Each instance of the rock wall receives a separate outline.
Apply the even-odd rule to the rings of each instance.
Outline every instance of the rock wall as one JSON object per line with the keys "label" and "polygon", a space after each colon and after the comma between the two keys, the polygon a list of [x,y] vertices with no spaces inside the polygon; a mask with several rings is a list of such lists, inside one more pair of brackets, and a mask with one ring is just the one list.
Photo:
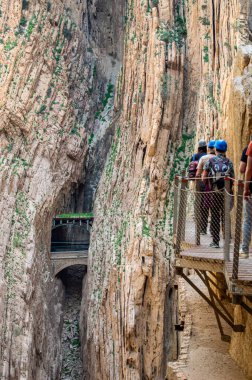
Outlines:
{"label": "rock wall", "polygon": [[[229,144],[228,153],[238,168],[242,148],[248,143],[251,130],[251,97],[249,92],[250,80],[251,40],[251,6],[249,1],[231,1],[227,8],[224,3],[220,5],[213,1],[196,1],[189,6],[189,30],[200,31],[191,38],[189,33],[189,44],[188,49],[190,66],[195,74],[195,80],[198,86],[198,94],[199,102],[197,116],[197,137],[211,138],[226,138]],[[196,61],[201,65],[195,66]]]}
{"label": "rock wall", "polygon": [[[173,359],[172,346],[175,339],[172,320],[166,321],[174,303],[172,257],[172,183],[175,173],[186,167],[196,138],[227,137],[229,144],[229,154],[237,165],[241,149],[251,132],[251,6],[249,0],[231,0],[227,3],[213,0],[135,0],[125,1],[77,0],[57,1],[35,0],[2,0],[0,7],[0,78],[1,84],[0,105],[0,219],[0,310],[1,332],[0,373],[2,379],[58,379],[60,369],[61,302],[63,295],[61,283],[51,277],[49,255],[51,220],[57,210],[90,210],[95,196],[95,222],[92,234],[88,275],[82,307],[82,336],[86,366],[85,371],[91,379],[156,379],[165,377],[167,361]],[[242,343],[246,351],[250,338],[249,327],[246,334],[233,341],[232,354],[236,355]],[[238,360],[248,374],[251,370],[244,354]]]}
{"label": "rock wall", "polygon": [[[182,97],[185,80],[185,57],[183,43],[186,34],[184,30],[180,33],[181,45],[179,50],[172,43],[168,49],[159,28],[162,19],[164,29],[166,20],[174,21],[175,15],[184,27],[184,7],[182,3],[177,10],[172,1],[160,1],[158,7],[151,7],[150,2],[135,1],[129,3],[126,15],[125,46],[122,76],[118,80],[118,91],[121,95],[122,114],[116,125],[115,135],[99,187],[95,203],[95,222],[92,230],[88,278],[89,294],[89,303],[85,318],[87,318],[87,351],[90,357],[89,364],[89,374],[91,379],[155,379],[165,377],[166,355],[164,348],[164,318],[167,295],[172,293],[172,269],[170,265],[171,245],[171,213],[169,200],[170,182],[174,173],[174,147],[179,145],[183,116],[183,101],[190,102],[191,88],[187,88],[187,96]],[[178,164],[185,150],[189,136],[185,134],[182,148],[177,151],[176,164]],[[194,120],[196,113],[192,111],[186,122]],[[165,335],[172,342],[174,332]]]}
{"label": "rock wall", "polygon": [[[171,185],[175,173],[187,166],[189,157],[193,150],[195,141],[200,138],[227,138],[229,145],[229,155],[235,163],[237,172],[242,146],[246,143],[251,130],[250,64],[251,60],[251,6],[249,1],[238,1],[221,2],[204,0],[172,1],[167,0],[143,1],[129,1],[126,16],[125,47],[122,76],[118,84],[122,97],[122,114],[116,125],[116,132],[95,201],[95,223],[93,228],[89,267],[89,303],[87,313],[87,343],[90,356],[89,371],[91,378],[114,378],[145,379],[164,378],[166,359],[164,336],[172,341],[173,336],[165,333],[164,313],[167,302],[166,289],[172,289],[173,274],[171,267],[172,250],[171,245],[172,194]],[[244,343],[244,351],[249,349],[247,333],[235,347],[238,351]],[[249,365],[244,356],[239,361],[245,372],[250,373]]]}
{"label": "rock wall", "polygon": [[[116,48],[116,40],[113,47],[103,42],[101,48],[91,34],[96,22],[90,23],[90,1],[56,1],[2,0],[0,7],[0,75],[1,88],[0,103],[0,266],[0,345],[0,379],[58,379],[61,364],[60,341],[62,322],[62,302],[63,292],[61,282],[51,276],[50,257],[49,253],[52,218],[56,211],[83,209],[84,186],[83,182],[94,150],[100,154],[101,163],[96,173],[95,184],[92,178],[86,186],[90,189],[88,201],[90,208],[99,174],[102,168],[102,158],[109,146],[109,142],[100,152],[99,145],[107,132],[112,111],[115,76],[119,69],[119,57],[110,56]],[[113,27],[120,42],[122,30],[120,21],[115,25],[108,19],[106,33]],[[110,69],[104,71],[104,61]],[[93,3],[92,12],[96,9]]]}
{"label": "rock wall", "polygon": [[[251,342],[252,330],[252,316],[242,308],[240,306],[236,306],[234,312],[234,317],[235,323],[239,323],[247,327],[244,333],[237,333],[233,332],[232,337],[230,348],[230,353],[232,357],[243,370],[248,379],[252,379],[252,364],[251,360],[252,354],[252,346]],[[252,303],[251,300],[244,298],[243,301],[251,310]]]}
{"label": "rock wall", "polygon": [[[234,161],[236,177],[240,176],[238,170],[242,150],[248,143],[252,129],[251,74],[252,42],[251,25],[251,5],[249,1],[230,1],[227,7],[224,2],[219,3],[214,1],[198,1],[189,3],[189,31],[200,31],[197,35],[189,32],[188,37],[188,51],[191,70],[195,73],[194,77],[198,87],[197,134],[197,138],[225,138],[228,143],[228,156]],[[243,314],[243,322],[246,327],[245,333],[233,333],[230,349],[231,356],[240,366],[248,377],[252,378],[251,363],[250,358],[252,354],[251,337],[251,319],[249,314],[235,307],[235,320],[240,320]],[[192,63],[200,62],[200,66],[196,67],[192,67]]]}

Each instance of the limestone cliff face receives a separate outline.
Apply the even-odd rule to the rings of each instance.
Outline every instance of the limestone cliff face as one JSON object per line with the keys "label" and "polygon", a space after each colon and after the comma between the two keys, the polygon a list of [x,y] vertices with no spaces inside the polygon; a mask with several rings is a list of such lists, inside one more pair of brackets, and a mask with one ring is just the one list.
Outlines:
{"label": "limestone cliff face", "polygon": [[[118,95],[121,95],[121,109],[121,116],[116,125],[115,135],[95,202],[95,222],[92,232],[88,278],[89,301],[87,315],[87,351],[90,356],[89,371],[91,378],[112,379],[164,379],[167,354],[164,349],[165,309],[165,301],[172,293],[172,270],[170,266],[170,250],[171,213],[169,200],[170,180],[174,173],[174,149],[180,137],[183,117],[183,93],[185,61],[184,46],[186,34],[184,20],[185,14],[183,3],[175,8],[172,2],[167,1],[159,2],[158,7],[152,7],[150,2],[135,1],[129,4],[126,15],[125,48],[122,74],[118,83]],[[182,29],[179,33],[180,39],[180,50],[173,43],[167,48],[164,35],[167,21],[171,22],[175,29],[174,17],[178,18]],[[172,329],[167,338],[172,342]],[[188,121],[194,119],[193,109]],[[192,94],[189,88],[185,100]],[[181,158],[178,151],[177,162]],[[182,148],[180,154],[185,154]]]}
{"label": "limestone cliff face", "polygon": [[[1,85],[0,104],[0,261],[0,312],[1,330],[0,379],[55,379],[59,377],[60,363],[60,343],[63,289],[61,282],[52,278],[49,255],[51,222],[56,210],[70,209],[74,211],[79,207],[78,196],[83,199],[83,183],[85,172],[92,163],[93,151],[99,152],[99,142],[106,136],[111,111],[115,77],[119,64],[120,54],[112,57],[116,45],[103,43],[99,48],[99,36],[104,31],[96,27],[96,35],[91,36],[96,23],[88,21],[95,12],[95,3],[91,9],[86,1],[51,1],[2,0],[0,8],[0,81]],[[96,184],[92,178],[85,184],[90,209]],[[106,33],[115,24],[109,19],[105,19]],[[121,23],[114,27],[117,37],[121,41]],[[102,167],[101,163],[96,172],[96,182]],[[103,147],[101,157],[109,146],[107,142],[107,147]],[[105,63],[109,70],[104,70]]]}
{"label": "limestone cliff face", "polygon": [[229,144],[228,154],[234,161],[237,168],[242,148],[248,143],[251,130],[251,96],[249,91],[250,85],[251,43],[251,5],[249,1],[234,1],[229,2],[228,8],[224,3],[205,1],[192,2],[188,9],[188,66],[194,78],[198,96],[197,125],[197,138],[204,137],[226,138]]}
{"label": "limestone cliff face", "polygon": [[[107,161],[95,203],[95,223],[92,234],[89,274],[89,302],[87,315],[87,345],[90,356],[90,377],[109,378],[145,379],[164,378],[167,355],[164,348],[164,335],[171,342],[173,338],[171,329],[168,333],[165,318],[165,302],[169,303],[168,294],[172,295],[171,244],[171,183],[174,173],[186,166],[196,138],[227,138],[229,145],[229,155],[238,165],[241,150],[251,132],[251,6],[249,1],[232,1],[228,3],[202,0],[178,1],[139,1],[129,2],[126,15],[125,50],[122,76],[118,84],[122,97],[122,108],[120,120],[116,124],[116,132]],[[251,371],[245,357],[245,351],[250,349],[247,343],[250,328],[233,344],[232,355],[237,359],[239,350],[244,350],[244,354],[238,361],[247,374]]]}
{"label": "limestone cliff face", "polygon": [[[82,312],[82,333],[86,371],[91,379],[165,379],[167,361],[175,358],[172,348],[174,330],[170,314],[173,301],[172,239],[172,181],[175,173],[186,167],[196,138],[225,136],[229,142],[231,156],[237,164],[241,148],[251,132],[251,7],[250,0],[222,2],[206,0],[138,0],[125,2],[116,0],[51,1],[2,0],[0,11],[0,150],[0,312],[1,330],[0,377],[4,379],[58,379],[60,370],[60,342],[63,289],[60,281],[51,277],[49,254],[51,221],[57,210],[90,210],[95,196],[95,221],[92,233],[88,274],[85,278]],[[252,369],[246,364],[247,344],[250,340],[250,328],[241,336],[233,338],[232,352],[235,357],[240,350],[239,362],[249,374]],[[105,165],[105,158],[111,144]]]}
{"label": "limestone cliff face", "polygon": [[[194,72],[194,77],[198,87],[197,131],[196,138],[225,138],[228,142],[228,156],[233,160],[237,177],[239,177],[238,169],[242,150],[248,143],[252,129],[251,68],[252,56],[251,1],[230,1],[227,8],[225,3],[198,1],[189,6],[188,60],[191,72]],[[230,351],[233,358],[241,367],[247,376],[252,377],[251,362],[248,358],[252,356],[251,335],[251,316],[247,313],[242,313],[239,307],[235,307],[235,320],[243,323],[246,327],[245,333],[233,333]],[[191,31],[195,33],[191,36]],[[244,302],[249,302],[245,298]]]}

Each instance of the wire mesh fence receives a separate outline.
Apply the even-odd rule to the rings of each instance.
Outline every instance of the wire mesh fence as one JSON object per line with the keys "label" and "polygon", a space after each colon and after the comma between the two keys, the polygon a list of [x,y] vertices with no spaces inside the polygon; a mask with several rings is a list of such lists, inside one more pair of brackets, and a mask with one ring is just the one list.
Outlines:
{"label": "wire mesh fence", "polygon": [[200,251],[210,255],[218,252],[218,256],[224,260],[233,262],[233,271],[232,278],[237,280],[239,271],[239,260],[244,257],[245,258],[249,257],[249,249],[251,237],[252,223],[252,196],[245,200],[243,196],[244,183],[230,178],[223,178],[217,183],[213,183],[211,177],[203,181],[198,178],[194,180],[190,180],[187,178],[176,177],[175,181],[174,198],[174,221],[173,225],[174,231],[175,255],[180,255],[184,252],[192,252]]}

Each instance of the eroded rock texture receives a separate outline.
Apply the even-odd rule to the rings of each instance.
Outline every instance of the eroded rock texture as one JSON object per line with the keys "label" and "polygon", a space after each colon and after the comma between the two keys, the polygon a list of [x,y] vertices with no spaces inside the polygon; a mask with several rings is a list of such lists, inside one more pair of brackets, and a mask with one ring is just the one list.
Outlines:
{"label": "eroded rock texture", "polygon": [[[2,0],[0,11],[0,80],[1,84],[0,105],[0,163],[1,167],[0,174],[0,312],[1,330],[0,379],[58,379],[60,369],[60,342],[63,292],[61,282],[52,278],[49,255],[51,222],[56,210],[82,211],[84,196],[88,193],[87,209],[91,207],[92,199],[109,143],[100,150],[99,145],[109,131],[109,121],[112,109],[115,77],[119,66],[118,62],[120,55],[114,56],[116,41],[113,46],[105,42],[99,47],[100,39],[95,35],[109,32],[113,24],[109,18],[103,22],[107,30],[96,28],[96,34],[92,36],[95,21],[90,24],[89,20],[95,11],[95,6],[86,1],[51,1]],[[85,174],[92,166],[94,151],[100,154],[100,163],[96,172],[95,182],[92,177],[83,185]],[[121,22],[114,26],[118,40],[121,40]]]}
{"label": "eroded rock texture", "polygon": [[[93,231],[89,272],[89,301],[87,319],[87,345],[90,356],[90,377],[109,378],[145,379],[164,378],[167,355],[164,349],[164,340],[166,325],[164,320],[166,291],[172,284],[172,271],[170,266],[171,250],[171,182],[175,173],[188,165],[189,149],[193,148],[193,138],[227,138],[229,145],[229,155],[238,167],[242,145],[246,144],[251,130],[251,30],[251,7],[249,1],[236,1],[222,2],[202,0],[176,1],[163,0],[155,1],[129,1],[126,15],[125,52],[122,76],[119,83],[122,93],[122,115],[116,125],[116,132],[99,188],[95,204],[96,219]],[[247,352],[251,353],[251,347],[248,343],[249,323],[246,333],[234,336],[232,354],[247,373],[251,372],[247,359]],[[171,342],[173,337],[170,331],[166,336]]]}
{"label": "eroded rock texture", "polygon": [[[60,371],[60,344],[63,290],[61,282],[52,278],[49,257],[51,220],[57,210],[79,211],[90,210],[95,196],[95,221],[93,229],[88,274],[85,279],[81,317],[81,330],[85,371],[90,379],[165,379],[167,361],[176,358],[172,346],[174,340],[171,316],[173,271],[171,266],[172,250],[172,183],[175,173],[185,168],[194,145],[194,138],[226,137],[229,141],[231,158],[238,164],[241,148],[251,132],[251,6],[249,0],[222,2],[206,0],[135,0],[125,1],[80,0],[56,1],[2,0],[0,12],[0,79],[1,83],[0,106],[0,194],[0,309],[1,331],[0,376],[4,379],[58,379]],[[251,333],[248,327],[245,334],[233,337],[232,353],[242,366],[252,376],[247,360]],[[113,111],[113,96],[117,80]]]}
{"label": "eroded rock texture", "polygon": [[[174,173],[174,147],[180,138],[183,118],[183,101],[190,102],[191,90],[187,88],[187,94],[182,97],[185,80],[185,65],[184,42],[186,34],[185,27],[185,11],[182,3],[175,7],[173,3],[168,1],[159,2],[158,7],[151,7],[149,2],[136,1],[129,4],[126,15],[125,50],[123,73],[118,85],[122,95],[122,114],[116,125],[115,137],[107,161],[95,203],[95,223],[92,233],[88,284],[89,288],[89,300],[87,320],[87,351],[90,355],[89,370],[91,378],[114,379],[145,379],[164,378],[167,355],[164,349],[164,322],[166,290],[171,287],[172,277],[172,270],[170,266],[170,255],[171,213],[169,200],[170,182]],[[180,48],[171,43],[167,48],[160,26],[165,29],[167,20],[174,25],[174,16],[181,21]],[[185,121],[185,131],[189,122],[196,122],[194,109]],[[178,151],[177,162],[180,158],[179,153],[183,155],[188,135],[185,135],[184,147]],[[170,342],[173,338],[172,334],[168,334]]]}

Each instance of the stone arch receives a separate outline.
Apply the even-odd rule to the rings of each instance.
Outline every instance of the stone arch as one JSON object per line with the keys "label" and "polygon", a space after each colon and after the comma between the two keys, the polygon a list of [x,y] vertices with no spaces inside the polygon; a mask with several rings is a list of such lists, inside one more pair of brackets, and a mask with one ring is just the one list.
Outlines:
{"label": "stone arch", "polygon": [[76,265],[82,265],[87,266],[88,264],[88,258],[86,257],[84,258],[74,259],[56,260],[52,260],[53,273],[55,277],[56,276],[63,270],[68,267]]}

